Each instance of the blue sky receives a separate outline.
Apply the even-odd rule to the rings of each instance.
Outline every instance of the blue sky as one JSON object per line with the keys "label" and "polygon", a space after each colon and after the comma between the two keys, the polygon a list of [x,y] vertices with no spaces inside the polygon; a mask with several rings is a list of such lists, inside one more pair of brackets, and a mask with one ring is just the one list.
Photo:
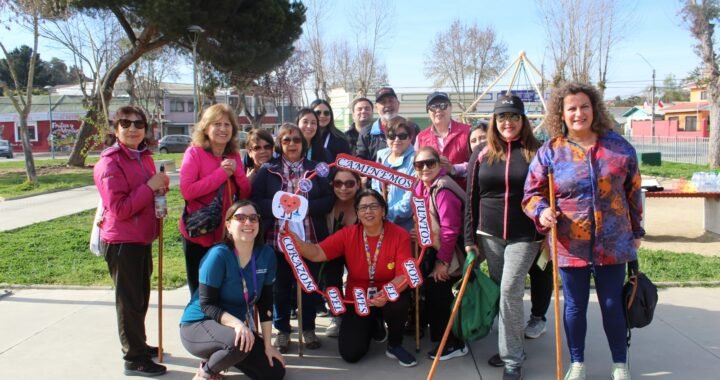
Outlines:
{"label": "blue sky", "polygon": [[[491,25],[507,46],[508,55],[511,62],[522,49],[536,66],[551,64],[550,55],[546,53],[545,33],[539,18],[534,0],[497,1],[479,0],[400,0],[394,2],[396,18],[390,37],[384,40],[381,55],[387,66],[390,84],[397,88],[409,91],[432,91],[432,81],[426,78],[423,72],[423,64],[431,39],[438,33],[447,29],[452,21],[457,18],[466,23],[478,22],[481,26]],[[610,61],[607,97],[641,95],[644,89],[650,85],[652,69],[636,53],[640,53],[655,67],[658,86],[669,73],[682,80],[700,61],[692,48],[696,43],[682,24],[677,14],[680,1],[666,0],[621,1],[622,4],[636,4],[630,15],[625,37],[616,47]],[[368,2],[353,0],[330,1],[325,4],[324,35],[331,36],[326,40],[339,39],[355,40],[347,23],[347,14]],[[32,45],[31,37],[22,29],[12,25],[10,32],[0,33],[0,39],[9,50],[22,44]],[[41,42],[40,54],[46,61],[55,56],[70,62],[70,58],[56,48]],[[191,66],[189,60],[180,70],[180,82],[192,83]]]}

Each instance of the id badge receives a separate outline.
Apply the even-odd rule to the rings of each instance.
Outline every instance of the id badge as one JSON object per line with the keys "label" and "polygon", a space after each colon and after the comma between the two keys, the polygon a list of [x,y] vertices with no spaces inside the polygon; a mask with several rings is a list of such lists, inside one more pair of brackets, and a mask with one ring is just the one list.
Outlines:
{"label": "id badge", "polygon": [[377,292],[377,287],[369,287],[367,292],[369,300],[374,298]]}

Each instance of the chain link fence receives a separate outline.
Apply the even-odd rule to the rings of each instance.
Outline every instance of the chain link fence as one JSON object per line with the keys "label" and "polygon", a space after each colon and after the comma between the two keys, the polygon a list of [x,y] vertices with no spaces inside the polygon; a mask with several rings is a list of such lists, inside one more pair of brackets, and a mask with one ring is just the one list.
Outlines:
{"label": "chain link fence", "polygon": [[707,165],[709,154],[709,138],[701,137],[654,136],[656,137],[644,136],[624,136],[634,147],[638,153],[660,152],[662,160],[674,162]]}

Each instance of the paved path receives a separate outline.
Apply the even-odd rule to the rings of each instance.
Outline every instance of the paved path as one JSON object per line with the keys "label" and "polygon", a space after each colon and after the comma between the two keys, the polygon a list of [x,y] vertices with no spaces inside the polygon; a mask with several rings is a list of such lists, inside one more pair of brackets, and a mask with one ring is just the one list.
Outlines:
{"label": "paved path", "polygon": [[[122,362],[116,330],[113,292],[108,290],[19,289],[12,295],[0,299],[0,376],[9,379],[127,379],[122,373]],[[648,327],[634,331],[631,352],[631,371],[634,379],[719,379],[720,368],[720,288],[674,288],[660,290],[660,300],[654,322]],[[292,335],[291,354],[286,356],[289,367],[287,379],[421,379],[426,377],[432,362],[424,354],[431,348],[428,340],[423,340],[417,368],[401,368],[396,361],[384,357],[384,344],[373,344],[369,355],[357,364],[347,364],[339,358],[335,339],[323,337],[327,318],[318,318],[318,331],[323,347],[313,351],[305,350],[306,356],[300,359],[296,353],[296,334]],[[187,288],[164,292],[163,321],[165,360],[170,372],[162,379],[190,379],[199,361],[186,352],[180,342],[177,324],[188,297]],[[440,363],[436,379],[501,379],[503,370],[487,366],[486,361],[497,350],[497,333],[495,329],[489,336],[471,344],[472,355]],[[611,360],[601,324],[599,306],[592,295],[589,317],[586,357],[589,379],[609,379]],[[526,379],[554,379],[555,367],[552,311],[548,315],[548,333],[538,339],[526,341],[527,360],[524,365]],[[158,342],[156,292],[154,292],[147,320],[149,343]],[[413,349],[413,339],[407,338],[404,343],[406,348]],[[564,368],[568,366],[567,348],[563,348]],[[230,378],[246,378],[237,372],[229,372]],[[526,294],[524,310],[529,311],[529,298]]]}

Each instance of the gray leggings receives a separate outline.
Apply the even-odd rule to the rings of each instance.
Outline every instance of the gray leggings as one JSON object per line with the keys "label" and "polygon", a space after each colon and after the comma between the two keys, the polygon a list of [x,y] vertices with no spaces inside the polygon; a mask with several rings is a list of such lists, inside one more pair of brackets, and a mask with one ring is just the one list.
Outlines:
{"label": "gray leggings", "polygon": [[484,253],[487,259],[490,276],[494,281],[500,285],[500,301],[498,326],[499,330],[498,343],[500,356],[505,363],[506,367],[520,367],[525,357],[524,348],[524,307],[523,303],[524,285],[524,280],[537,254],[540,242],[509,242],[496,237],[482,235],[478,235]]}
{"label": "gray leggings", "polygon": [[285,374],[285,369],[277,359],[273,359],[273,366],[270,367],[264,349],[264,341],[256,333],[253,347],[249,353],[238,350],[234,343],[235,339],[234,329],[220,324],[213,320],[206,320],[180,326],[180,332],[182,344],[191,354],[204,360],[203,367],[204,371],[211,374],[217,374],[233,366],[239,369],[252,379],[282,379]]}

